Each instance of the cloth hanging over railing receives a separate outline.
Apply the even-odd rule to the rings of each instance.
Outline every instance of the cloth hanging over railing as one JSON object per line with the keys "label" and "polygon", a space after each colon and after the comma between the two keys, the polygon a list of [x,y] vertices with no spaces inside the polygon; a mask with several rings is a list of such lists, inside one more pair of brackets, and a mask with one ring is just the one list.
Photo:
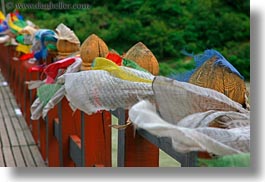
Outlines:
{"label": "cloth hanging over railing", "polygon": [[[48,98],[42,99],[38,97],[33,103],[31,106],[31,118],[32,120],[36,120],[42,117],[44,118],[47,114],[49,110],[50,110],[57,104],[62,100],[65,95],[65,91],[64,82],[62,79],[56,78],[56,80],[54,84],[58,85],[53,87],[55,87],[52,93],[42,93],[45,92],[49,92],[49,90],[44,90],[46,89],[37,90],[39,91],[39,95],[47,95],[50,97]],[[80,70],[81,62],[82,62],[80,58],[76,57],[74,62],[70,65],[68,66],[66,70],[63,74],[76,72]],[[29,83],[29,88],[32,89],[38,88],[42,87],[45,83],[46,79],[42,81],[34,81]],[[57,77],[58,76],[63,76],[58,73]],[[52,67],[52,63],[50,66]],[[56,65],[56,63],[53,64]]]}
{"label": "cloth hanging over railing", "polygon": [[[142,101],[133,106],[130,110],[129,113],[130,120],[138,127],[142,128],[159,137],[168,137],[172,139],[172,144],[175,149],[180,152],[201,151],[206,151],[218,155],[226,155],[247,152],[250,150],[250,112],[246,110],[239,104],[233,101],[224,95],[214,90],[204,88],[194,85],[188,83],[180,82],[163,77],[156,77],[153,83],[154,98],[156,107],[148,101]],[[213,121],[223,127],[221,128],[214,128],[209,126]]]}
{"label": "cloth hanging over railing", "polygon": [[[68,74],[64,74],[65,84],[66,96],[73,108],[77,108],[83,111],[88,114],[94,113],[100,110],[114,110],[120,107],[125,109],[129,109],[133,105],[139,101],[143,99],[148,99],[152,100],[153,96],[152,85],[149,83],[125,80],[112,75],[110,72],[103,70],[91,70],[89,71],[84,71],[76,73]],[[151,82],[154,76],[150,74],[140,71],[124,67],[121,67],[122,70],[134,75],[138,77],[147,79],[149,77],[150,82]]]}

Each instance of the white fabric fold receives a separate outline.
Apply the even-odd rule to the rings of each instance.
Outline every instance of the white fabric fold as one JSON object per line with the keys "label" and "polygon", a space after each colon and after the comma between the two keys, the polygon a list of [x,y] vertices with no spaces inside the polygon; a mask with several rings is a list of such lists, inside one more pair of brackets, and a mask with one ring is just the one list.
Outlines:
{"label": "white fabric fold", "polygon": [[201,87],[188,83],[178,81],[163,77],[158,76],[154,79],[152,87],[154,92],[154,99],[155,107],[148,101],[142,101],[133,106],[130,110],[129,113],[130,120],[138,127],[142,128],[155,135],[161,137],[168,137],[172,139],[172,144],[175,149],[180,152],[199,151],[205,151],[219,155],[227,155],[235,153],[248,152],[250,151],[250,112],[223,94],[211,89]]}
{"label": "white fabric fold", "polygon": [[[94,113],[100,110],[114,110],[120,107],[125,109],[129,109],[133,105],[139,101],[145,99],[153,99],[152,85],[148,83],[136,82],[124,80],[116,77],[112,75],[108,72],[103,70],[91,70],[87,71],[81,71],[83,72],[65,74],[64,77],[65,85],[66,97],[73,107],[81,110],[88,114]],[[146,77],[146,73],[142,72],[144,77]],[[140,72],[136,70],[137,74],[140,74]]]}
{"label": "white fabric fold", "polygon": [[[185,127],[172,124],[162,119],[156,111],[155,107],[148,101],[140,101],[129,110],[129,117],[135,126],[144,129],[154,135],[161,137],[169,137],[172,141],[172,146],[176,151],[184,153],[194,151],[206,151],[218,155],[227,155],[244,152],[249,152],[250,132],[250,127],[248,126],[239,128],[227,129],[213,128],[205,126],[203,122],[203,117],[197,117],[195,113],[192,120],[189,120],[191,127],[187,124],[187,121],[185,121]],[[194,121],[196,123],[203,123],[194,127],[193,125]],[[202,116],[202,113],[197,114]],[[180,119],[179,123],[183,122]]]}

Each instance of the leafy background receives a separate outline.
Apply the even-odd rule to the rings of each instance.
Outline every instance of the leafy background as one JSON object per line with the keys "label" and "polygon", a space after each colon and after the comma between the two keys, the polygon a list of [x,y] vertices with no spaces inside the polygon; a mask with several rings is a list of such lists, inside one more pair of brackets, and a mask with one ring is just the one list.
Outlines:
{"label": "leafy background", "polygon": [[[72,9],[62,10],[56,10],[18,9],[24,17],[31,20],[41,28],[46,28],[55,29],[58,24],[62,22],[74,31],[82,43],[90,34],[94,33],[101,37],[107,44],[110,47],[122,54],[137,42],[142,41],[152,51],[159,61],[160,67],[160,74],[167,76],[173,73],[182,72],[193,67],[193,61],[189,58],[185,57],[180,51],[184,49],[195,54],[201,53],[206,49],[212,48],[217,50],[223,54],[239,71],[248,81],[250,76],[250,4],[249,0],[153,0],[105,0],[99,1],[95,0],[85,1],[79,0],[75,1],[65,0],[64,3],[83,3],[90,4],[90,8],[76,10]],[[14,1],[14,3],[31,3],[30,0]],[[52,0],[45,0],[40,3],[59,2]]]}

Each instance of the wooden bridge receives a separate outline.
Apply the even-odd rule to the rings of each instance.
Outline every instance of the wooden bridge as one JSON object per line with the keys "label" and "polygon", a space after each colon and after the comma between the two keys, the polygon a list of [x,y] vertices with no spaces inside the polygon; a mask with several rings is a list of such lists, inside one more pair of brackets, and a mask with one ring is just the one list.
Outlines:
{"label": "wooden bridge", "polygon": [[[30,120],[30,107],[36,97],[36,90],[28,90],[25,84],[26,81],[42,79],[42,70],[38,68],[36,64],[31,64],[26,61],[16,61],[12,58],[16,56],[15,47],[0,45],[0,66],[1,70],[0,75],[0,135],[1,139],[0,148],[0,166],[19,166],[37,167],[41,166],[62,167],[73,167],[77,166],[90,167],[112,167],[112,135],[110,126],[112,122],[112,116],[117,116],[119,124],[125,124],[128,117],[128,112],[122,109],[118,109],[112,112],[102,111],[92,115],[87,115],[79,110],[73,113],[65,98],[57,105],[52,109],[44,119],[34,120]],[[118,130],[118,136],[117,167],[159,167],[159,149],[164,151],[180,163],[182,167],[192,166],[196,166],[197,153],[181,154],[172,149],[171,142],[168,138],[158,138],[143,130],[139,129],[135,132],[131,125],[124,130]],[[48,55],[50,56],[44,61],[48,64],[53,62],[53,55]]]}
{"label": "wooden bridge", "polygon": [[37,146],[35,143],[30,130],[27,125],[24,118],[21,114],[20,110],[13,95],[12,94],[7,82],[6,82],[0,73],[0,136],[1,140],[0,147],[1,147],[0,154],[0,166],[17,167],[44,167],[45,164],[41,156]]}

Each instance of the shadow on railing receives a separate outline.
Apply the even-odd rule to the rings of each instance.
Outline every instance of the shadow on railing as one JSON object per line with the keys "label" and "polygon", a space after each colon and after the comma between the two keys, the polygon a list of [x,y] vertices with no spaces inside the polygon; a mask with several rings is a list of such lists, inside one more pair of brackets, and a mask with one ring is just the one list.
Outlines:
{"label": "shadow on railing", "polygon": [[[36,91],[27,89],[25,82],[32,80],[37,80],[41,78],[42,73],[42,69],[36,69],[37,63],[32,64],[25,61],[17,61],[12,58],[16,56],[15,47],[11,46],[5,46],[0,43],[0,65],[1,71],[8,83],[13,93],[27,123],[31,130],[34,139],[38,146],[42,156],[48,166],[66,167],[73,166],[102,167],[112,167],[111,128],[108,126],[111,125],[111,114],[118,118],[118,124],[124,125],[128,118],[128,112],[123,109],[118,109],[112,112],[102,111],[92,115],[88,115],[78,110],[74,114],[69,106],[66,97],[59,104],[49,111],[45,119],[33,120],[30,119],[30,107],[36,97]],[[141,129],[134,130],[133,125],[118,131],[118,146],[117,163],[118,167],[159,167],[159,148],[179,162],[180,162],[182,167],[196,166],[197,153],[193,152],[186,154],[180,154],[173,149],[169,138],[159,138]],[[53,62],[53,57],[51,54],[45,61],[49,63]]]}

